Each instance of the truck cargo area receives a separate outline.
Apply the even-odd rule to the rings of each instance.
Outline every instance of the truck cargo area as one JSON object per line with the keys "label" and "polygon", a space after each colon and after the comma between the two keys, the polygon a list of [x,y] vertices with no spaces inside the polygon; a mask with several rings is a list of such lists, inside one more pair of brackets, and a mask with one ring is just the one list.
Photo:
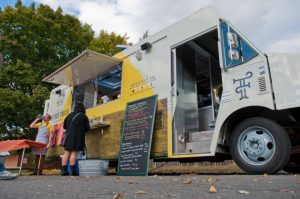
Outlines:
{"label": "truck cargo area", "polygon": [[176,87],[176,107],[173,122],[173,154],[205,153],[210,152],[210,148],[212,139],[215,121],[217,115],[222,89],[222,83],[221,72],[219,64],[218,41],[218,35],[217,28],[211,31],[172,49],[172,53],[174,76],[174,83]]}

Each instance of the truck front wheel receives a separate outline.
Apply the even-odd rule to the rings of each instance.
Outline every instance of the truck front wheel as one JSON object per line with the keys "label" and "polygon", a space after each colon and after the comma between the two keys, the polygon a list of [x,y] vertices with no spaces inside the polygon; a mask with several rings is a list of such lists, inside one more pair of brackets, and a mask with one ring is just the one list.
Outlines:
{"label": "truck front wheel", "polygon": [[280,125],[273,121],[265,118],[257,117],[253,117],[245,120],[239,124],[234,130],[231,136],[230,143],[230,148],[231,154],[237,165],[243,170],[248,173],[255,174],[274,173],[282,169],[287,163],[289,159],[291,150],[291,144],[288,136],[285,131]]}

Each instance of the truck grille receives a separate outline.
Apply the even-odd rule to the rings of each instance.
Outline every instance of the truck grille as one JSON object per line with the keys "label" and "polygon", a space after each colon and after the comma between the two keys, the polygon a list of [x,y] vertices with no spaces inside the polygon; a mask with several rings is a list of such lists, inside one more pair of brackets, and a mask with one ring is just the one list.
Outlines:
{"label": "truck grille", "polygon": [[265,76],[260,76],[262,77],[258,77],[259,92],[259,94],[262,94],[267,92],[267,89],[266,80]]}

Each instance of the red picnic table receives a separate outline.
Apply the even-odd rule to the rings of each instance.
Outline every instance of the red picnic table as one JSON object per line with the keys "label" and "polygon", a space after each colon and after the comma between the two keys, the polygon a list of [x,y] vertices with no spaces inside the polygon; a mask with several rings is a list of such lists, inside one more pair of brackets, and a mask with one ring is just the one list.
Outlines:
{"label": "red picnic table", "polygon": [[28,148],[35,148],[40,152],[40,156],[38,166],[38,170],[40,166],[40,164],[41,156],[43,148],[44,148],[48,145],[47,144],[33,141],[31,140],[7,140],[5,141],[0,141],[0,152],[4,152],[16,150],[23,149],[21,161],[20,163],[19,174],[20,175],[22,168],[23,161],[24,157],[25,149]]}

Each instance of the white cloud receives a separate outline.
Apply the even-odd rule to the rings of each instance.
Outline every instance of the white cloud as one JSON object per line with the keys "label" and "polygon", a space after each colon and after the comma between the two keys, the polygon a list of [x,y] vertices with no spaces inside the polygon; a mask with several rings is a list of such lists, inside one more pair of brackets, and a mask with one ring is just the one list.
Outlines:
{"label": "white cloud", "polygon": [[267,51],[270,52],[274,52],[283,53],[281,52],[287,53],[291,53],[300,52],[300,33],[299,35],[291,36],[293,37],[284,38],[273,43],[268,47]]}
{"label": "white cloud", "polygon": [[151,35],[155,33],[199,9],[207,5],[212,5],[220,12],[222,17],[229,20],[250,40],[263,51],[272,49],[274,45],[283,45],[283,40],[286,51],[290,51],[295,48],[291,44],[290,48],[288,43],[294,44],[297,37],[292,41],[291,35],[300,35],[300,12],[298,12],[300,5],[300,1],[296,0],[285,1],[283,0],[253,0],[249,1],[243,0],[239,1],[233,0],[220,1],[216,0],[191,0],[187,1],[163,0],[65,0],[61,1],[57,0],[37,0],[35,1],[49,5],[55,9],[60,5],[63,9],[65,13],[76,15],[81,21],[92,25],[93,29],[97,32],[102,29],[109,31],[113,31],[119,34],[127,33],[133,43],[137,41],[147,29]]}

